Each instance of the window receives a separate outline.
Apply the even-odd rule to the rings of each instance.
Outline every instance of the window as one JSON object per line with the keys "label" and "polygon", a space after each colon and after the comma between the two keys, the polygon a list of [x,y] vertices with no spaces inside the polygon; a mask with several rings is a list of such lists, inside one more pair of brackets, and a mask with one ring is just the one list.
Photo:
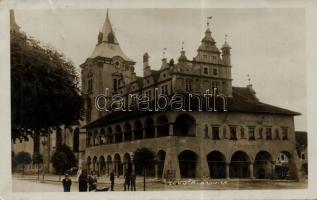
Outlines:
{"label": "window", "polygon": [[213,70],[213,75],[217,76],[218,75],[218,71],[215,67]]}
{"label": "window", "polygon": [[208,74],[208,68],[206,67],[204,67],[203,72],[204,74]]}
{"label": "window", "polygon": [[288,140],[288,128],[287,127],[283,127],[282,130],[282,139],[284,140]]}
{"label": "window", "polygon": [[280,136],[278,128],[276,128],[275,131],[275,139],[280,139]]}
{"label": "window", "polygon": [[209,138],[208,131],[208,126],[206,125],[204,129],[205,137],[205,138]]}
{"label": "window", "polygon": [[304,160],[306,159],[305,156],[306,158],[305,153],[302,153],[301,155],[301,159]]}
{"label": "window", "polygon": [[267,140],[271,140],[272,138],[272,129],[270,128],[266,128],[266,138]]}
{"label": "window", "polygon": [[248,127],[249,140],[255,140],[255,127],[251,126],[253,127]]}
{"label": "window", "polygon": [[186,81],[186,91],[192,91],[192,80],[188,79]]}
{"label": "window", "polygon": [[94,80],[90,79],[88,81],[88,93],[91,93],[93,90],[93,82],[92,81]]}
{"label": "window", "polygon": [[116,90],[117,90],[117,79],[113,79],[113,89]]}
{"label": "window", "polygon": [[212,129],[212,139],[217,140],[219,140],[220,139],[219,134],[219,127],[215,126],[213,126]]}
{"label": "window", "polygon": [[168,85],[165,85],[161,86],[161,93],[164,94],[168,94]]}
{"label": "window", "polygon": [[240,129],[241,138],[244,139],[245,138],[245,134],[244,127],[241,126]]}
{"label": "window", "polygon": [[237,136],[236,127],[230,127],[230,139],[233,140],[237,140]]}
{"label": "window", "polygon": [[218,89],[218,82],[214,81],[212,81],[212,87],[213,91],[215,87],[216,88]]}
{"label": "window", "polygon": [[285,158],[283,154],[281,154],[281,159],[283,162]]}
{"label": "window", "polygon": [[223,127],[223,138],[226,139],[227,137],[227,128],[225,127]]}

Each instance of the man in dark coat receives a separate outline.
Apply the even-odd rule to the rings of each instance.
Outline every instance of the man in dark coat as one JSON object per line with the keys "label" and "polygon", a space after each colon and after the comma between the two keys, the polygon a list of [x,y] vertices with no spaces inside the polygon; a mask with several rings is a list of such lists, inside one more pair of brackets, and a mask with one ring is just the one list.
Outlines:
{"label": "man in dark coat", "polygon": [[125,179],[124,184],[124,191],[127,191],[125,190],[129,191],[130,187],[130,181],[131,183],[130,178],[130,173],[126,172],[124,178]]}
{"label": "man in dark coat", "polygon": [[131,191],[136,191],[136,177],[135,173],[132,173],[130,178],[131,184]]}
{"label": "man in dark coat", "polygon": [[65,177],[62,181],[64,192],[70,192],[72,182],[68,175],[69,174],[65,174]]}
{"label": "man in dark coat", "polygon": [[88,182],[87,173],[86,171],[82,171],[82,172],[79,177],[78,179],[79,187],[79,192],[87,192],[87,184]]}
{"label": "man in dark coat", "polygon": [[114,191],[114,185],[115,177],[113,172],[111,172],[110,177],[111,187],[111,191]]}

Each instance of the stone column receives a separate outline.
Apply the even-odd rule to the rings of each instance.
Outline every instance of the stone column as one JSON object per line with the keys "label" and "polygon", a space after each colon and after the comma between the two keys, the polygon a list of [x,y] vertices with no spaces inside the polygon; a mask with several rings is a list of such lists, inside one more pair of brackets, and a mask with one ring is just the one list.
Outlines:
{"label": "stone column", "polygon": [[146,132],[144,127],[142,130],[142,137],[143,139],[146,138],[146,134],[145,136]]}
{"label": "stone column", "polygon": [[175,180],[180,180],[181,178],[179,165],[177,151],[176,152],[176,147],[172,146],[167,149],[166,150],[166,155],[164,163],[163,172],[163,178],[169,177],[174,179]]}
{"label": "stone column", "polygon": [[272,177],[274,180],[275,176],[275,162],[273,161],[271,162],[272,166]]}
{"label": "stone column", "polygon": [[116,133],[114,133],[113,136],[113,143],[116,143]]}
{"label": "stone column", "polygon": [[[208,165],[207,158],[203,155],[205,154],[201,153],[199,158],[197,159],[196,170],[196,178],[207,179],[211,178],[210,177],[209,167]],[[202,150],[201,152],[203,152]]]}
{"label": "stone column", "polygon": [[226,165],[226,178],[229,179],[230,179],[230,162],[227,162]]}
{"label": "stone column", "polygon": [[127,132],[122,132],[122,142],[126,141],[125,140],[125,133]]}
{"label": "stone column", "polygon": [[250,177],[248,178],[254,179],[255,177],[254,178],[254,174],[253,170],[254,172],[253,167],[253,162],[250,162],[249,165]]}
{"label": "stone column", "polygon": [[169,123],[169,136],[173,136],[174,135],[173,130],[173,124],[171,123]]}
{"label": "stone column", "polygon": [[131,139],[133,142],[134,138],[134,130],[131,130]]}
{"label": "stone column", "polygon": [[154,126],[154,132],[155,130],[154,136],[157,137],[158,135],[158,133],[157,126]]}

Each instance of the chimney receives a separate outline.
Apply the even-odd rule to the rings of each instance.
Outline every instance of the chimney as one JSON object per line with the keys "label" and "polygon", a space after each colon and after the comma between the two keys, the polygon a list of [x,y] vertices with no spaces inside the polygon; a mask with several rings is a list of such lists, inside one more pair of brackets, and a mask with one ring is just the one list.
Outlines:
{"label": "chimney", "polygon": [[143,56],[143,74],[144,76],[148,76],[151,72],[151,69],[149,65],[149,57],[148,53],[145,53]]}

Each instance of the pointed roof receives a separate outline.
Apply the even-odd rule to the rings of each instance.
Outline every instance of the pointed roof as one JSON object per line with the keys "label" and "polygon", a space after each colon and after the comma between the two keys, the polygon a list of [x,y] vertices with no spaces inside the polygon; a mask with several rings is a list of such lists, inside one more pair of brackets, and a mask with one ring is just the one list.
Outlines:
{"label": "pointed roof", "polygon": [[10,10],[10,30],[15,31],[19,31],[20,29],[20,28],[17,24],[15,18],[14,10]]}
{"label": "pointed roof", "polygon": [[116,56],[120,56],[122,58],[126,61],[135,62],[127,56],[125,54],[122,50],[116,37],[114,32],[113,31],[108,12],[108,9],[105,21],[102,27],[102,29],[100,33],[102,34],[102,40],[101,42],[97,44],[93,52],[89,58],[93,59],[94,58],[99,57],[110,58],[110,59]]}
{"label": "pointed roof", "polygon": [[[110,21],[108,9],[107,8],[107,13],[106,18],[103,25],[101,32],[103,35],[103,40],[101,41],[106,42],[117,43],[118,45],[118,42],[113,31],[112,26]],[[110,41],[109,40],[109,35],[113,34],[112,35],[114,40],[112,41],[114,42]]]}

